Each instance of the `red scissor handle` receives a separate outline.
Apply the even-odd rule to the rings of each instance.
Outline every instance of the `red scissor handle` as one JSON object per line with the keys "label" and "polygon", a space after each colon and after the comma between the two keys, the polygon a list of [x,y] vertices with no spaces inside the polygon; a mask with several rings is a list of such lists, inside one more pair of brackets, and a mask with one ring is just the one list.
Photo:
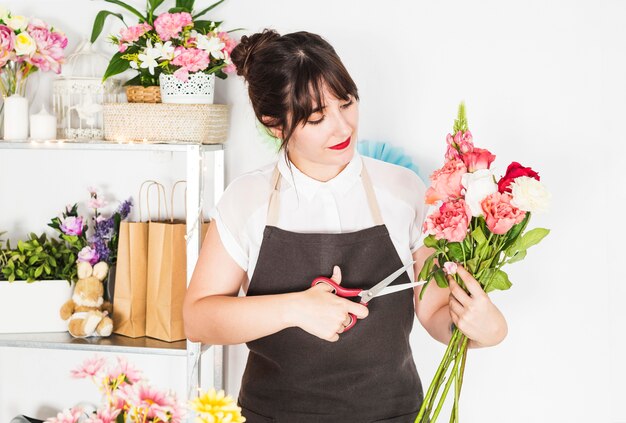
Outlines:
{"label": "red scissor handle", "polygon": [[[343,287],[332,280],[326,277],[317,277],[312,283],[312,287],[317,285],[321,283],[327,284],[333,288],[333,293],[343,298],[351,298],[359,296],[363,290],[356,288],[347,288]],[[354,314],[350,313],[349,314],[351,320],[349,324],[345,327],[343,332],[345,333],[355,325],[357,321],[357,318]],[[367,306],[367,303],[360,303],[366,306]]]}

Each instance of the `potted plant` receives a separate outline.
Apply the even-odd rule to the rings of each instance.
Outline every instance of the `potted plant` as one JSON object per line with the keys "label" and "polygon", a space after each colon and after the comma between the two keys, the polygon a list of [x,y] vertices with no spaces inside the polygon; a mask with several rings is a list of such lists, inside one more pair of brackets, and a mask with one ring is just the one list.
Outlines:
{"label": "potted plant", "polygon": [[[31,233],[27,240],[19,240],[13,249],[10,242],[0,242],[0,333],[39,332],[64,332],[66,327],[58,312],[59,308],[72,294],[71,282],[76,276],[75,255],[65,242],[48,238],[46,234],[38,235]],[[34,283],[36,281],[46,281]]]}
{"label": "potted plant", "polygon": [[[178,103],[212,103],[215,76],[223,79],[227,77],[227,73],[235,70],[229,55],[236,44],[220,27],[221,23],[200,18],[225,0],[219,1],[194,14],[194,0],[176,0],[175,6],[164,13],[156,14],[157,9],[163,4],[165,0],[147,0],[146,12],[143,14],[133,7],[118,0],[105,0],[118,5],[138,18],[138,24],[123,29],[117,34],[109,36],[109,40],[118,47],[118,52],[114,54],[105,73],[103,80],[130,69],[135,70],[138,74],[126,83],[128,101],[133,102],[158,102],[157,89],[163,102]],[[94,22],[91,39],[93,43],[101,34],[105,20],[111,15],[125,22],[121,14],[103,10],[98,13]]]}

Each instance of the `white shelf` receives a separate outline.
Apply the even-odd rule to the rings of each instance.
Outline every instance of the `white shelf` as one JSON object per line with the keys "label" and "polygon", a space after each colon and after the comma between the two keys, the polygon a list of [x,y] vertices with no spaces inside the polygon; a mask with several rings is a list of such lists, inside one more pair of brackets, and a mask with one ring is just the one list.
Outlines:
{"label": "white shelf", "polygon": [[33,141],[35,140],[11,141],[0,140],[0,149],[51,150],[103,150],[118,151],[122,150],[127,151],[159,151],[182,152],[188,151],[189,147],[198,146],[202,152],[207,151],[217,151],[225,149],[223,144],[202,144],[191,142],[120,142],[100,140],[85,141],[67,140]]}

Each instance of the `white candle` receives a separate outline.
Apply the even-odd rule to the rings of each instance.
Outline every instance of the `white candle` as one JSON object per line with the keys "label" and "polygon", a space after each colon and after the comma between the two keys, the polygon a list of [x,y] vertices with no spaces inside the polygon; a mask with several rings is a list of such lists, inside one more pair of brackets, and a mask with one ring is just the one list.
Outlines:
{"label": "white candle", "polygon": [[44,105],[38,114],[34,114],[30,116],[30,135],[31,139],[42,140],[56,140],[56,117],[48,112],[47,111]]}
{"label": "white candle", "polygon": [[13,95],[4,99],[4,140],[26,140],[28,137],[28,101],[25,97],[18,95]]}

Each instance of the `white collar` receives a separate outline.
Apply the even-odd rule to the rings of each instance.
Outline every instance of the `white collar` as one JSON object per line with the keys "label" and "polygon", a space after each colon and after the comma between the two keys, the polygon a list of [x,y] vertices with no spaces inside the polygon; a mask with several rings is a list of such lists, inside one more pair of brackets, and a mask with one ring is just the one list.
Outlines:
{"label": "white collar", "polygon": [[345,195],[350,188],[358,181],[359,181],[363,164],[360,154],[355,150],[353,157],[346,167],[336,176],[328,181],[323,182],[313,179],[302,172],[290,161],[290,169],[287,164],[285,150],[280,151],[277,165],[283,180],[287,181],[299,194],[303,194],[310,202],[314,198],[320,188],[325,187],[340,195]]}

